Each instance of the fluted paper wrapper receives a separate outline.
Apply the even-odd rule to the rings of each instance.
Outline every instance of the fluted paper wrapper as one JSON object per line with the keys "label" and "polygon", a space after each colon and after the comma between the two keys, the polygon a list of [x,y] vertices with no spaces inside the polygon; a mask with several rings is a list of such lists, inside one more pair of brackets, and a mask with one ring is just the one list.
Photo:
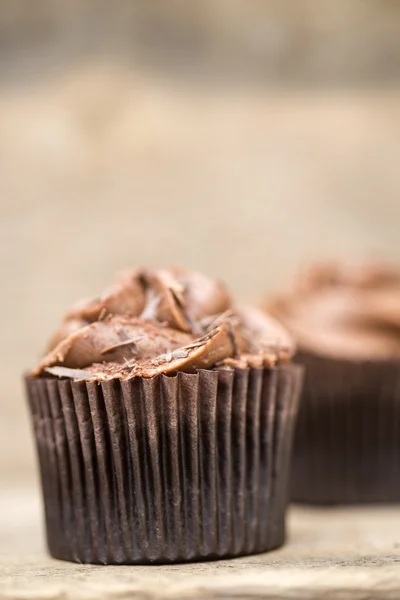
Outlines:
{"label": "fluted paper wrapper", "polygon": [[296,365],[272,369],[202,370],[194,374],[163,375],[148,379],[138,377],[124,382],[89,383],[49,378],[27,378],[27,388],[38,452],[44,501],[48,548],[53,557],[84,563],[117,564],[166,563],[230,557],[269,550],[283,544],[292,436],[298,401],[301,371]]}
{"label": "fluted paper wrapper", "polygon": [[400,502],[400,361],[362,361],[338,360],[320,357],[304,352],[298,357],[306,372],[294,442],[291,497],[294,501],[318,504],[342,504],[378,502]]}

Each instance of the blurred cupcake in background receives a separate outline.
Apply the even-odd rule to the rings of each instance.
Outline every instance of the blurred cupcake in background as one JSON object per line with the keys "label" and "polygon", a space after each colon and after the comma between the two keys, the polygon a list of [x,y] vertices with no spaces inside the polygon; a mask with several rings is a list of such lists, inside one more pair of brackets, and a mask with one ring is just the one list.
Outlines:
{"label": "blurred cupcake in background", "polygon": [[141,269],[124,274],[109,291],[95,300],[81,302],[69,311],[49,345],[47,353],[26,380],[41,472],[49,552],[55,557],[85,563],[122,564],[167,563],[227,557],[266,551],[280,546],[284,540],[292,436],[297,409],[302,369],[290,362],[295,348],[290,335],[274,320],[255,308],[235,306],[225,286],[203,275],[180,269]]}
{"label": "blurred cupcake in background", "polygon": [[305,367],[305,378],[294,442],[291,495],[294,501],[323,504],[381,502],[400,502],[400,270],[377,264],[344,264],[328,262],[315,265],[301,275],[290,291],[271,298],[264,306],[294,335],[298,348],[297,361]]}

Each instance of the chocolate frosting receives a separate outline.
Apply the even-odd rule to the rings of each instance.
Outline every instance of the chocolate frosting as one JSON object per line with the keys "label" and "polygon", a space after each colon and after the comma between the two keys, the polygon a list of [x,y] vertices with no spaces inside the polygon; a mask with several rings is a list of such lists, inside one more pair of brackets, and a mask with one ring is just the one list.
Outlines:
{"label": "chocolate frosting", "polygon": [[222,284],[199,273],[174,268],[170,269],[142,269],[124,273],[117,278],[114,286],[99,298],[79,302],[69,311],[51,340],[46,354],[32,374],[39,375],[46,373],[76,379],[107,380],[115,377],[125,379],[138,375],[148,377],[163,373],[192,372],[199,368],[264,366],[290,360],[294,350],[292,339],[282,326],[256,308],[235,306],[227,290]]}
{"label": "chocolate frosting", "polygon": [[344,265],[332,262],[316,265],[303,274],[290,292],[266,303],[266,309],[290,330],[300,348],[320,354],[352,359],[381,359],[400,356],[400,271],[378,264],[362,265]]}

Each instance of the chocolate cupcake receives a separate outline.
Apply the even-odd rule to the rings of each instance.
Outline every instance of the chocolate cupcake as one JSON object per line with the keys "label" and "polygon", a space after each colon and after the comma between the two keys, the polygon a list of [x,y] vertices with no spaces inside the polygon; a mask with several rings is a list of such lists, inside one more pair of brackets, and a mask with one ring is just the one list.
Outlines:
{"label": "chocolate cupcake", "polygon": [[78,304],[66,316],[38,367],[25,378],[38,452],[44,502],[48,548],[53,557],[84,563],[117,564],[167,563],[231,557],[270,550],[283,544],[292,435],[296,415],[302,369],[291,363],[293,345],[290,336],[275,321],[254,308],[234,306],[225,287],[197,273],[178,269],[162,270],[143,269],[124,274],[108,292],[99,299]]}
{"label": "chocolate cupcake", "polygon": [[292,500],[302,502],[324,504],[382,502],[399,502],[400,496],[400,272],[381,266],[349,266],[330,263],[316,266],[303,276],[291,292],[268,303],[268,308],[293,334],[299,349],[298,362],[305,366],[306,373],[294,443],[292,474]]}

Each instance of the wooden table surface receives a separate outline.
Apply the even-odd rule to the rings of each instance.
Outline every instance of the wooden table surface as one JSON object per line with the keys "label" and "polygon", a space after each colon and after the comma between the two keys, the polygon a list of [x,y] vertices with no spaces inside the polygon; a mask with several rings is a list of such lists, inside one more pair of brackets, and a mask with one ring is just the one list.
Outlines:
{"label": "wooden table surface", "polygon": [[88,600],[142,598],[148,600],[170,598],[265,598],[270,599],[289,598],[298,600],[303,598],[346,599],[396,599],[400,597],[400,508],[390,507],[378,508],[316,509],[293,507],[290,513],[288,542],[285,547],[272,553],[232,560],[196,564],[149,567],[104,567],[74,564],[50,559],[46,554],[43,539],[40,498],[36,487],[14,487],[2,489],[0,496],[0,599]]}

